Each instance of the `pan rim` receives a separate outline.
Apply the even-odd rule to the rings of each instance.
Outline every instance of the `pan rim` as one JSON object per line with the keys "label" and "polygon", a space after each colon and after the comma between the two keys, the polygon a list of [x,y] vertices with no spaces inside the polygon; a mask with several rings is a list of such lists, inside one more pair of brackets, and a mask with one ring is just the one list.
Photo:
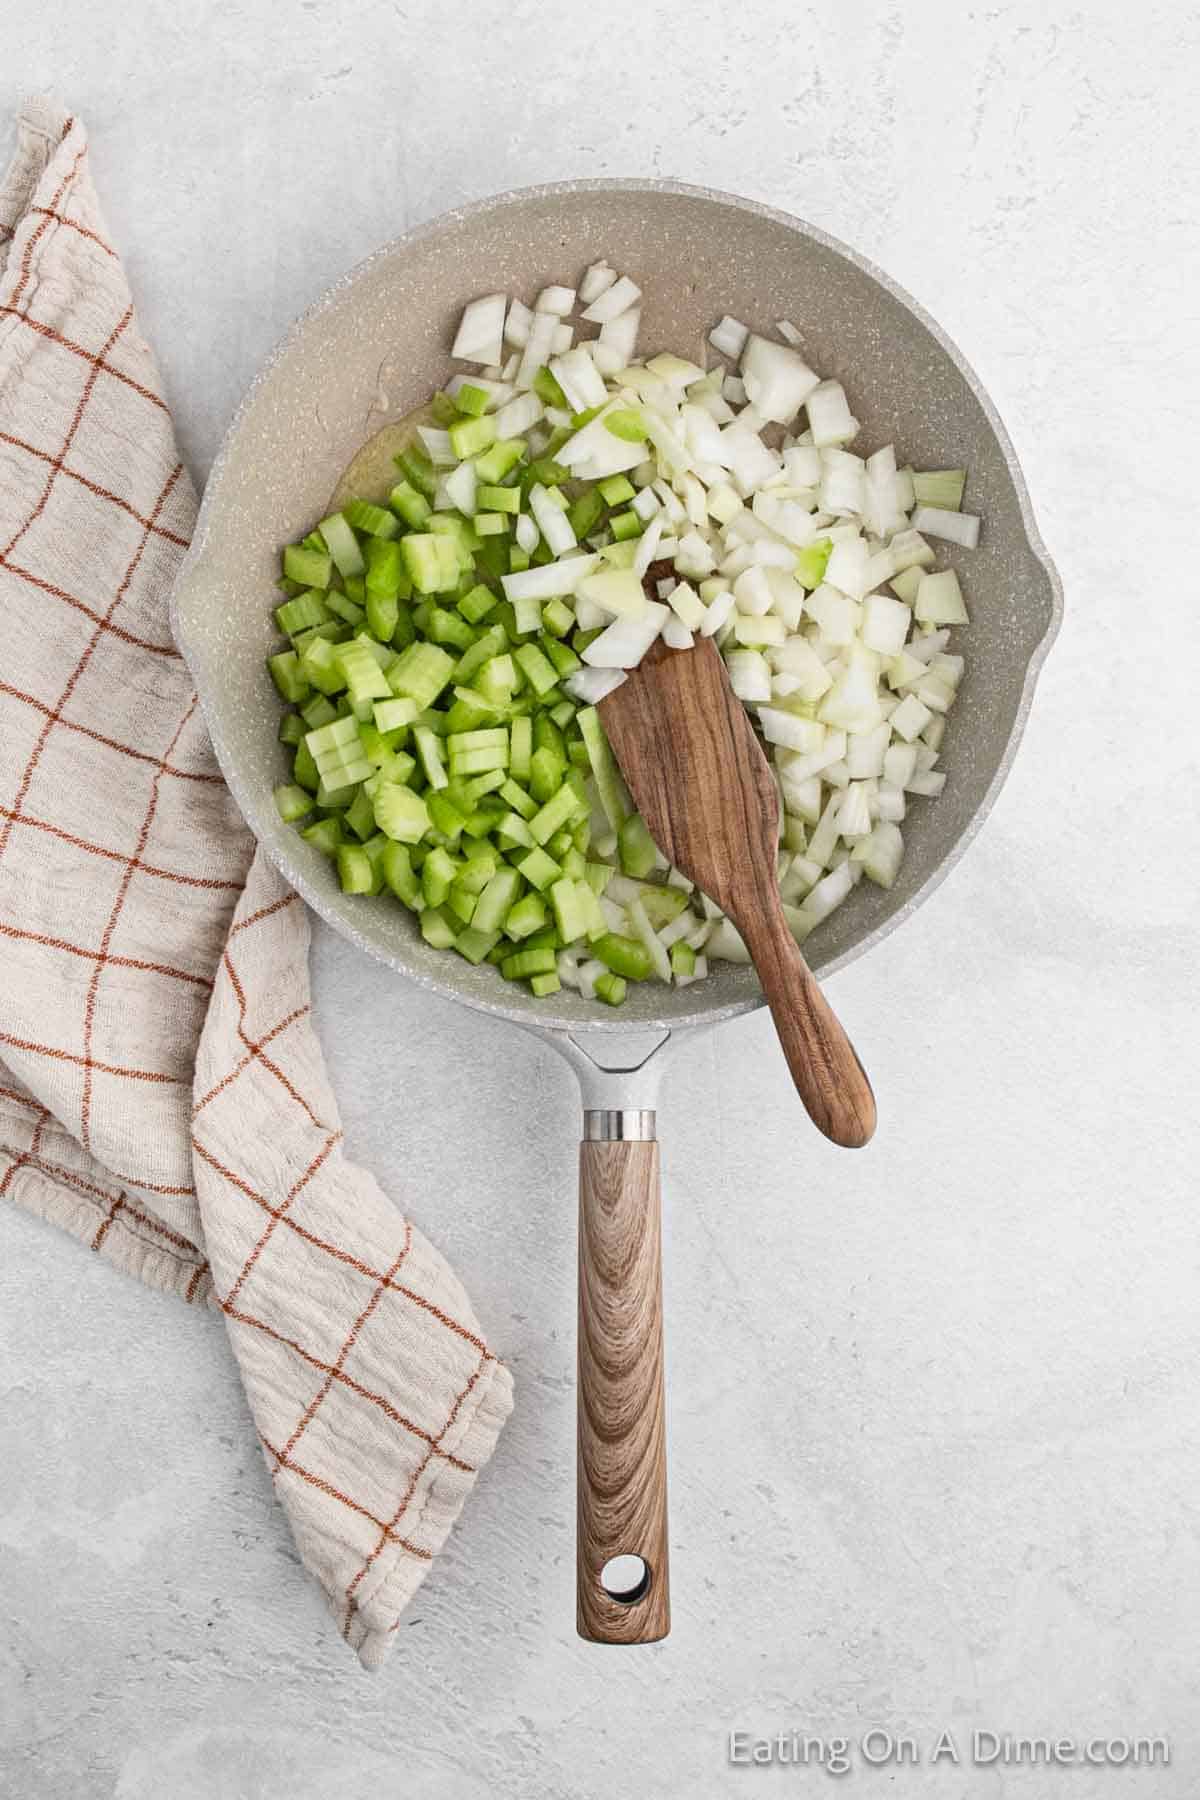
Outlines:
{"label": "pan rim", "polygon": [[699,1010],[684,1018],[600,1018],[547,1011],[544,1020],[523,1009],[459,990],[454,983],[416,969],[368,939],[328,897],[318,892],[277,842],[255,829],[266,812],[235,758],[226,752],[207,678],[198,668],[199,654],[189,646],[186,619],[188,598],[201,584],[206,551],[220,503],[226,467],[241,426],[270,377],[310,327],[383,260],[483,216],[523,203],[590,193],[680,195],[757,216],[806,237],[850,263],[906,308],[949,358],[977,401],[1002,453],[1015,492],[1026,542],[1046,581],[1049,598],[1048,620],[1028,659],[1010,734],[984,793],[957,838],[916,891],[887,918],[820,968],[821,980],[836,974],[890,936],[947,878],[978,834],[1009,774],[1025,728],[1040,672],[1062,623],[1064,601],[1061,579],[1038,529],[1024,475],[1006,427],[980,378],[954,341],[920,303],[874,262],[830,233],[783,209],[710,187],[665,179],[603,177],[553,182],[510,189],[442,213],[385,242],[343,273],[291,322],[251,380],[224,433],[206,483],[192,540],[170,596],[171,633],[196,683],[202,711],[225,780],[257,841],[287,881],[316,913],[358,948],[420,987],[478,1011],[533,1030],[572,1036],[581,1032],[618,1036],[660,1029],[672,1032],[711,1026],[761,1007],[763,996],[756,990]]}

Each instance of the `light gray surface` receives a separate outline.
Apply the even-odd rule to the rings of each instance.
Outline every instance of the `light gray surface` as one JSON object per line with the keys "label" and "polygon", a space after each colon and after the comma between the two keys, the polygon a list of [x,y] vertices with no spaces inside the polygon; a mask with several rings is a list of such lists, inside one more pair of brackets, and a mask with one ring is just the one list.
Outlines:
{"label": "light gray surface", "polygon": [[316,997],[351,1140],[451,1255],[518,1378],[517,1413],[380,1676],[359,1672],[293,1560],[241,1407],[219,1327],[133,1286],[26,1216],[0,1211],[0,1790],[24,1800],[356,1800],[365,1792],[450,1800],[825,1792],[826,1775],[726,1769],[725,1730],[959,1727],[1076,1735],[1168,1731],[1175,1761],[1167,1771],[855,1771],[851,1789],[908,1796],[1191,1800],[1200,1779],[1200,1565],[1195,1498],[1200,1415],[1195,1194],[1196,838],[1194,436],[1199,390],[1198,27],[1181,6],[764,6],[625,4],[561,14],[513,0],[499,42],[514,79],[498,81],[475,7],[224,7],[218,16],[66,0],[35,15],[5,0],[0,108],[52,75],[89,122],[112,231],[124,249],[194,469],[202,472],[242,387],[288,317],[385,235],[489,189],[570,175],[658,173],[739,190],[808,216],[888,268],[962,344],[1009,425],[1070,602],[1012,779],[966,861],[902,932],[831,984],[882,1098],[878,1141],[855,1158],[828,1149],[806,1126],[761,1016],[735,1022],[679,1058],[663,1099],[676,1628],[665,1645],[629,1654],[582,1646],[572,1631],[573,1096],[571,1075],[537,1042],[417,993],[325,937],[318,948]]}

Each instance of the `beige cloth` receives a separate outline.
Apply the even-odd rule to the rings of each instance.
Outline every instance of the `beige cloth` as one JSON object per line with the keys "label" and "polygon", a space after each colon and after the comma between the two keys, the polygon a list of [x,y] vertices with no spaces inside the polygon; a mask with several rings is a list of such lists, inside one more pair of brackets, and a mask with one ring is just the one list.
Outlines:
{"label": "beige cloth", "polygon": [[146,1283],[223,1309],[251,1412],[302,1559],[323,1585],[341,1630],[367,1667],[382,1661],[400,1614],[444,1541],[511,1408],[511,1378],[485,1342],[463,1289],[440,1255],[341,1151],[339,1117],[310,1017],[305,909],[256,849],[220,779],[187,672],[170,639],[166,599],[194,523],[194,499],[121,267],[97,207],[82,125],[37,102],[20,120],[18,148],[0,200],[0,1193],[58,1223]]}

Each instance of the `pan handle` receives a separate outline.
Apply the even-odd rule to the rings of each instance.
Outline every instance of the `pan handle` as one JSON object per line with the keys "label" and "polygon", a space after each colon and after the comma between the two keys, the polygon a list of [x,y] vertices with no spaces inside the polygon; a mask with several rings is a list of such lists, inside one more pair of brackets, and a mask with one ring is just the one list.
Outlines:
{"label": "pan handle", "polygon": [[586,1110],[580,1162],[577,1442],[577,1630],[588,1641],[616,1644],[650,1643],[668,1636],[670,1622],[663,1349],[660,1176],[654,1112],[646,1110]]}

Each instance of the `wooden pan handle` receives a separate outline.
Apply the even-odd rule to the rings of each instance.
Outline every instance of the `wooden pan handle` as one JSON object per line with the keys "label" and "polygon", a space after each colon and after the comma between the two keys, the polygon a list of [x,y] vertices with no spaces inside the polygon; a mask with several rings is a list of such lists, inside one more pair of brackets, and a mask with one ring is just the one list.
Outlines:
{"label": "wooden pan handle", "polygon": [[875,1131],[876,1109],[872,1088],[853,1047],[821,991],[791,933],[779,903],[748,909],[737,922],[758,973],[793,1080],[812,1121],[827,1138],[842,1147],[859,1148],[867,1143]]}
{"label": "wooden pan handle", "polygon": [[[659,1145],[653,1141],[585,1141],[581,1146],[579,1236],[577,1531],[577,1627],[580,1637],[598,1643],[633,1644],[659,1641],[670,1632],[661,1270]],[[603,1570],[617,1557],[640,1558],[646,1569],[643,1581],[620,1583],[625,1599],[606,1591]]]}

